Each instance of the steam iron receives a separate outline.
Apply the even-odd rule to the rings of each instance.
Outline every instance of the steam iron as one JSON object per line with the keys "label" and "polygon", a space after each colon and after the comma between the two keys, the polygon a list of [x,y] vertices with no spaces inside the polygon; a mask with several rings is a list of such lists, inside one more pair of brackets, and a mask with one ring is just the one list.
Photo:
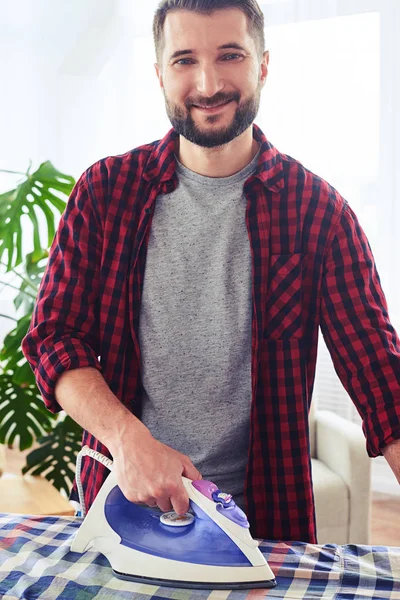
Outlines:
{"label": "steam iron", "polygon": [[[83,553],[90,548],[106,556],[116,578],[155,585],[201,589],[234,589],[267,588],[276,586],[274,575],[258,547],[258,542],[249,534],[249,525],[246,515],[234,502],[231,495],[221,492],[212,481],[182,479],[188,494],[190,503],[189,512],[182,516],[172,512],[162,513],[160,509],[130,502],[125,498],[117,484],[115,474],[111,471],[79,529],[71,546],[71,551]],[[82,507],[83,495],[80,483],[77,476],[78,489]],[[90,455],[99,454],[87,448],[85,453]],[[107,457],[100,456],[112,464]]]}

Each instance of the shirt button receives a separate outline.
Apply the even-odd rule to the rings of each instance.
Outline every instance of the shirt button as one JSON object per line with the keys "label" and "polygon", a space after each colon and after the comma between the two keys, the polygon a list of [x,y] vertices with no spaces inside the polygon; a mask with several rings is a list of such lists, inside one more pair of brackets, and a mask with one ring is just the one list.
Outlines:
{"label": "shirt button", "polygon": [[146,214],[150,214],[152,213],[152,209],[150,208],[146,208],[145,211]]}

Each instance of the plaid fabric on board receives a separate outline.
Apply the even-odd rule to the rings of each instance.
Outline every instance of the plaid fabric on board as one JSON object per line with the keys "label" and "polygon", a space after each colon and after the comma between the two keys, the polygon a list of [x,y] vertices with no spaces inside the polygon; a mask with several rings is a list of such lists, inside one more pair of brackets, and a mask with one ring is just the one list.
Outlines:
{"label": "plaid fabric on board", "polygon": [[5,600],[27,599],[32,600],[122,600],[126,599],[183,600],[253,600],[260,598],[322,600],[349,600],[353,599],[400,600],[400,548],[357,546],[315,545],[297,542],[289,543],[262,541],[260,548],[276,576],[277,588],[266,590],[234,591],[224,590],[212,591],[169,588],[122,581],[114,577],[108,562],[104,556],[91,551],[81,554],[69,552],[70,544],[80,524],[80,520],[73,517],[35,517],[15,515],[0,515],[0,599]]}

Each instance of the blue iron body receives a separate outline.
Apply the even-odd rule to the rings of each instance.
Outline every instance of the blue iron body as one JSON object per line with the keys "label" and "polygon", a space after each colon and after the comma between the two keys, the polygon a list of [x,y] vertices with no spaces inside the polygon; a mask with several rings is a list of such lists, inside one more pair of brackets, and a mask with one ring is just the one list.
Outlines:
{"label": "blue iron body", "polygon": [[190,504],[189,513],[184,517],[172,513],[163,513],[158,509],[128,501],[119,488],[113,471],[111,471],[79,529],[71,546],[71,551],[82,552],[92,549],[105,555],[118,578],[166,586],[205,589],[236,589],[267,588],[276,586],[274,575],[258,547],[258,542],[251,537],[247,517],[234,502],[231,496],[220,491],[211,481],[192,481],[182,476],[183,483],[188,493]]}
{"label": "blue iron body", "polygon": [[201,508],[191,501],[190,506],[196,517],[193,523],[184,527],[170,527],[161,523],[160,518],[161,510],[132,503],[124,497],[120,489],[116,486],[108,495],[105,505],[105,516],[110,526],[121,538],[121,544],[133,549],[155,556],[166,557],[177,561],[207,565],[228,566],[251,566],[250,562],[226,533],[208,517]]}

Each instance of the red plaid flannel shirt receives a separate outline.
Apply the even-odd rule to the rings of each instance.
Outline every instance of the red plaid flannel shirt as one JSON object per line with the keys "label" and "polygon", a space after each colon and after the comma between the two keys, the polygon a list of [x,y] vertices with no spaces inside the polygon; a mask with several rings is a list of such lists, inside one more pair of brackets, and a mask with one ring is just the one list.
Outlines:
{"label": "red plaid flannel shirt", "polygon": [[[252,398],[250,440],[245,491],[247,511],[253,535],[260,538],[317,542],[310,462],[308,413],[315,375],[318,333],[320,325],[339,377],[362,417],[368,455],[381,455],[381,448],[400,436],[400,342],[389,321],[386,303],[368,241],[348,203],[330,185],[272,146],[255,124],[252,135],[262,145],[257,170],[243,185],[247,200],[246,223],[252,250]],[[64,370],[90,366],[99,369],[114,394],[139,417],[142,389],[138,333],[141,293],[151,221],[157,196],[174,190],[178,185],[173,147],[177,134],[172,128],[165,138],[120,155],[102,159],[86,170],[77,182],[58,227],[28,333],[23,342],[23,352],[30,363],[46,406],[53,412],[61,410],[54,397],[55,382]],[[87,506],[91,505],[108,471],[101,463],[85,457],[82,474]],[[109,456],[108,450],[86,430],[82,442]]]}

